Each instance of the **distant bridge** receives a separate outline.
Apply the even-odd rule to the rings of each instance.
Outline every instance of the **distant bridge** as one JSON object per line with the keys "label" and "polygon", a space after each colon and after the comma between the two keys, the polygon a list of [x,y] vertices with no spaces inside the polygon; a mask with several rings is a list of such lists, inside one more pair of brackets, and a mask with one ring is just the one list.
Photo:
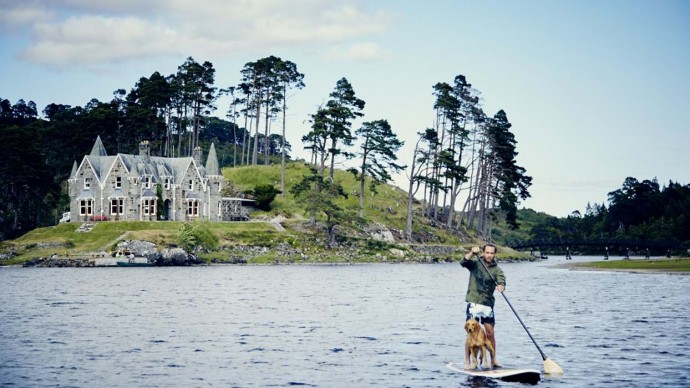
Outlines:
{"label": "distant bridge", "polygon": [[621,252],[636,251],[648,251],[658,254],[665,254],[670,251],[687,250],[689,245],[674,241],[656,241],[629,239],[600,239],[598,240],[531,240],[510,245],[510,247],[516,250],[551,250],[564,251],[568,250],[572,251],[581,248],[601,248],[601,251]]}

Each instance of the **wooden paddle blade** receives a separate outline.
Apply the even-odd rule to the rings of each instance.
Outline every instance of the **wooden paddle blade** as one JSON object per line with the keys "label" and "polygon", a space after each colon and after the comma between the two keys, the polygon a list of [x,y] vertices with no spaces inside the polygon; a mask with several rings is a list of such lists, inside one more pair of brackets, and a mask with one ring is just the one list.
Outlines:
{"label": "wooden paddle blade", "polygon": [[546,374],[555,375],[560,375],[564,374],[564,372],[562,368],[555,362],[550,359],[546,358],[543,363],[544,365],[544,371]]}

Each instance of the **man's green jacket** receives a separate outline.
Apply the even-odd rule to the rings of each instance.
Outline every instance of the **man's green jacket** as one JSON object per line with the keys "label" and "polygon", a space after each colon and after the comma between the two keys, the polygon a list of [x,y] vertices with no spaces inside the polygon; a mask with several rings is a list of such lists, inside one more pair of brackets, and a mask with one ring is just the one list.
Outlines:
{"label": "man's green jacket", "polygon": [[[495,300],[493,293],[496,287],[496,284],[487,273],[484,267],[478,261],[479,257],[475,256],[468,260],[464,258],[460,261],[461,265],[470,271],[470,276],[466,298],[466,302],[476,303],[492,307],[494,306]],[[504,273],[494,260],[489,264],[484,261],[484,263],[497,283],[505,287],[506,283]]]}

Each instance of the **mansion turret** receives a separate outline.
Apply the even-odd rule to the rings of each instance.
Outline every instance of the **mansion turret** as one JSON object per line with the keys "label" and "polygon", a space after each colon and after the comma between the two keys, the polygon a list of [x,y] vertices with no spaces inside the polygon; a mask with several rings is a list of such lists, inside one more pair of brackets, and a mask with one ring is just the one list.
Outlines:
{"label": "mansion turret", "polygon": [[173,158],[151,156],[150,144],[146,141],[139,144],[139,155],[121,154],[111,156],[107,154],[99,136],[89,155],[85,155],[80,165],[75,163],[68,181],[70,201],[70,218],[73,222],[78,221],[104,220],[121,221],[142,221],[165,220],[181,221],[200,220],[217,221],[241,219],[243,214],[242,200],[234,198],[222,198],[223,178],[220,172],[215,146],[211,144],[205,166],[202,165],[202,153],[199,147],[193,150],[193,156]]}

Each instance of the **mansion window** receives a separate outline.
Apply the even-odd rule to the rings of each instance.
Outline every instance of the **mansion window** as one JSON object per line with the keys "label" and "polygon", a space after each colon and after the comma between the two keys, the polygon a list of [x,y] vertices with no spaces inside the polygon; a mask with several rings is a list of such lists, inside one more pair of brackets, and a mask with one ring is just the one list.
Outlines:
{"label": "mansion window", "polygon": [[157,199],[143,199],[142,202],[142,214],[145,215],[155,215],[156,213],[156,205]]}
{"label": "mansion window", "polygon": [[89,199],[87,200],[81,200],[80,203],[80,215],[84,216],[87,215],[93,215],[93,200]]}
{"label": "mansion window", "polygon": [[152,177],[148,176],[147,176],[145,177],[144,178],[144,183],[146,188],[151,188]]}
{"label": "mansion window", "polygon": [[194,182],[191,178],[189,181],[189,190],[192,191],[194,190]]}
{"label": "mansion window", "polygon": [[197,200],[190,200],[192,201],[188,201],[187,214],[187,216],[194,217],[198,217],[199,215],[199,201]]}
{"label": "mansion window", "polygon": [[91,178],[85,178],[84,181],[84,189],[90,189],[91,185]]}
{"label": "mansion window", "polygon": [[120,198],[116,198],[118,199],[111,199],[110,204],[110,211],[111,215],[123,215],[124,213],[124,199]]}
{"label": "mansion window", "polygon": [[122,177],[118,177],[120,176],[116,177],[115,186],[117,188],[121,188],[122,186]]}
{"label": "mansion window", "polygon": [[164,186],[165,190],[170,190],[171,183],[171,179],[169,178],[165,178],[164,181]]}

